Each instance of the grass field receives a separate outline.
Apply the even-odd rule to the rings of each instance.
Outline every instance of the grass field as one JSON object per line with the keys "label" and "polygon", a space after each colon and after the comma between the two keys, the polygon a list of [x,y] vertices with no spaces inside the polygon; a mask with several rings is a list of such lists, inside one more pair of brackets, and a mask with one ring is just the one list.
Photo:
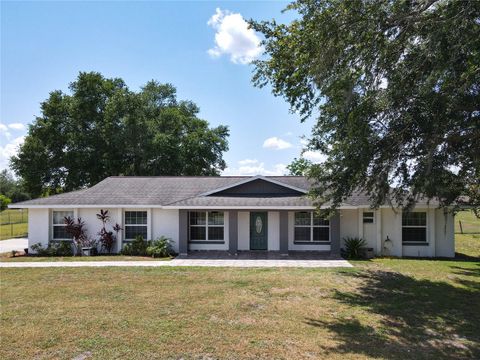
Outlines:
{"label": "grass field", "polygon": [[457,213],[455,217],[455,233],[461,233],[460,223],[461,221],[462,225],[463,233],[468,234],[477,233],[475,234],[480,234],[480,221],[475,215],[472,211],[462,211]]}
{"label": "grass field", "polygon": [[28,210],[8,209],[0,212],[0,240],[3,240],[15,237],[25,236],[28,231]]}
{"label": "grass field", "polygon": [[0,359],[71,359],[79,355],[91,359],[136,359],[169,358],[175,359],[306,358],[356,359],[385,358],[393,359],[480,358],[480,258],[474,258],[479,252],[478,244],[471,236],[460,241],[469,261],[382,259],[354,262],[354,269],[258,269],[206,268],[96,268],[0,269],[1,278]]}

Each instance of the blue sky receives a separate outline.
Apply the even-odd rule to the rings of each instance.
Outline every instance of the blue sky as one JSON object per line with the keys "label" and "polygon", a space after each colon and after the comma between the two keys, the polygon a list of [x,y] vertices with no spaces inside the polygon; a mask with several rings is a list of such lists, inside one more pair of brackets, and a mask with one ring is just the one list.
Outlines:
{"label": "blue sky", "polygon": [[[230,149],[224,156],[228,166],[224,174],[282,174],[286,165],[301,152],[300,136],[310,134],[311,122],[301,124],[297,115],[289,113],[289,107],[282,98],[275,98],[267,88],[261,89],[253,87],[251,79],[253,67],[248,63],[260,54],[258,46],[259,35],[246,28],[242,18],[264,20],[273,18],[287,23],[295,15],[280,13],[288,2],[201,2],[1,2],[1,67],[0,168],[6,168],[8,157],[12,155],[26,133],[26,126],[40,113],[39,103],[47,98],[49,92],[56,89],[67,91],[68,83],[75,79],[79,71],[97,71],[108,77],[122,77],[133,91],[152,79],[173,84],[177,87],[179,99],[193,100],[201,109],[200,116],[214,125],[223,124],[230,126]],[[307,153],[306,158],[316,159],[316,154]]]}

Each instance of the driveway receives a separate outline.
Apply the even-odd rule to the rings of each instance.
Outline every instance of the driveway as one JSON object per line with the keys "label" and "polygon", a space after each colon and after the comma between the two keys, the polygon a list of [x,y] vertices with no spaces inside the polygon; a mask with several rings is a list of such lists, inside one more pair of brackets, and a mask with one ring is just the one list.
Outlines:
{"label": "driveway", "polygon": [[13,250],[22,251],[26,248],[28,247],[28,239],[26,238],[16,238],[12,239],[4,240],[0,241],[0,253],[10,252]]}

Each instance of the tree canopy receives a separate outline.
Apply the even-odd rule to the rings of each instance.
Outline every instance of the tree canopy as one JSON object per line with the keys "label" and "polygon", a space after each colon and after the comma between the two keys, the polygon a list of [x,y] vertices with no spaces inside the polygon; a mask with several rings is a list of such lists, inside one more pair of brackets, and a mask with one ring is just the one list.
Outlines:
{"label": "tree canopy", "polygon": [[419,197],[438,198],[442,207],[454,204],[468,196],[468,203],[478,210],[480,204],[480,1],[430,0],[421,1],[307,0],[297,0],[286,9],[297,12],[298,17],[288,25],[274,22],[251,22],[252,27],[264,35],[265,57],[255,63],[254,84],[260,87],[270,84],[275,95],[284,97],[302,118],[317,117],[308,148],[324,153],[328,157],[324,163],[312,166],[310,174],[318,182],[313,194],[319,204],[330,200],[334,209],[356,189],[368,191],[375,206],[394,201],[401,206],[411,207]]}
{"label": "tree canopy", "polygon": [[286,167],[289,171],[289,175],[296,176],[307,176],[309,170],[313,164],[311,161],[306,159],[302,157],[298,158],[294,158],[292,162],[288,165]]}
{"label": "tree canopy", "polygon": [[24,190],[24,185],[20,179],[15,179],[11,172],[6,169],[0,171],[0,195],[2,195],[14,202],[22,201],[30,199],[30,195]]}
{"label": "tree canopy", "polygon": [[121,78],[108,79],[96,72],[82,73],[69,85],[69,95],[58,90],[51,92],[49,97],[41,105],[41,114],[30,127],[26,138],[17,155],[11,158],[11,167],[23,180],[26,188],[33,196],[77,189],[96,184],[107,176],[118,175],[152,176],[161,175],[219,175],[226,165],[222,155],[228,148],[229,129],[225,126],[209,127],[208,122],[198,118],[199,108],[192,101],[178,101],[175,87],[170,84],[162,84],[151,80],[137,92],[131,91]]}

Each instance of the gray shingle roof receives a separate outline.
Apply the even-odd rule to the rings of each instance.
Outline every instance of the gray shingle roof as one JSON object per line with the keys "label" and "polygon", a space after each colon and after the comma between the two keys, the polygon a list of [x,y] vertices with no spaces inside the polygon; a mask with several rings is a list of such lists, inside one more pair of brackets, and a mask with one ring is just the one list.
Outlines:
{"label": "gray shingle roof", "polygon": [[[128,206],[220,206],[312,206],[312,201],[304,196],[281,196],[263,197],[253,196],[249,197],[237,196],[204,196],[203,193],[230,186],[249,179],[255,179],[256,177],[235,176],[215,177],[123,177],[110,177],[90,188],[72,192],[12,204],[12,207],[45,206],[69,205],[73,207],[78,206],[117,206],[121,205]],[[311,183],[305,177],[283,176],[274,176],[272,177],[261,177],[283,184],[308,191]],[[370,203],[367,194],[356,193],[346,200],[344,206],[368,206]]]}

